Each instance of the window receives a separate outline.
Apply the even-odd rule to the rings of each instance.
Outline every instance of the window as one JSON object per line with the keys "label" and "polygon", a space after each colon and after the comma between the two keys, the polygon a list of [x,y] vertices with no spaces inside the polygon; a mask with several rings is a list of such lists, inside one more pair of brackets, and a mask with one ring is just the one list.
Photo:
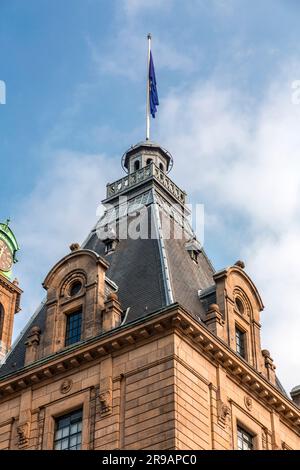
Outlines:
{"label": "window", "polygon": [[151,164],[153,160],[150,158],[148,158],[146,162],[146,166],[147,165]]}
{"label": "window", "polygon": [[55,420],[54,450],[81,450],[82,420],[82,410],[78,410],[73,412],[66,415],[60,417]]}
{"label": "window", "polygon": [[238,449],[239,450],[252,450],[253,448],[253,436],[246,431],[240,427],[237,428]]}
{"label": "window", "polygon": [[160,170],[163,171],[164,171],[164,166],[161,162],[159,165]]}
{"label": "window", "polygon": [[238,311],[242,316],[245,312],[244,306],[242,302],[239,298],[236,298],[235,300],[235,304]]}
{"label": "window", "polygon": [[0,302],[0,340],[1,342],[1,337],[3,324],[4,320],[4,309],[2,304]]}
{"label": "window", "polygon": [[134,171],[136,171],[140,169],[140,164],[139,160],[136,160],[134,163]]}
{"label": "window", "polygon": [[65,340],[65,346],[67,346],[77,342],[80,341],[81,337],[81,331],[82,315],[82,311],[81,309],[73,313],[67,315],[66,333]]}
{"label": "window", "polygon": [[237,327],[236,328],[236,352],[243,358],[245,358],[246,354],[245,347],[245,333],[242,331]]}
{"label": "window", "polygon": [[195,250],[189,250],[189,253],[192,260],[196,263],[198,263],[198,252]]}
{"label": "window", "polygon": [[106,241],[105,248],[105,254],[109,253],[109,252],[113,251],[114,247],[114,245],[113,241],[108,241],[107,243]]}
{"label": "window", "polygon": [[71,297],[77,295],[80,291],[82,287],[82,283],[80,281],[77,281],[73,282],[70,288],[70,295]]}

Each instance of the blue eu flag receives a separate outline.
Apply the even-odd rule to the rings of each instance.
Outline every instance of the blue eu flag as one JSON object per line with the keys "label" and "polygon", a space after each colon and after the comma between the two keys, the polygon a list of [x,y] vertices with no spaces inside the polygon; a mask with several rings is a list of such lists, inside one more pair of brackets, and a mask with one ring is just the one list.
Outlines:
{"label": "blue eu flag", "polygon": [[157,107],[159,104],[156,82],[155,70],[152,56],[152,52],[150,51],[149,73],[149,94],[150,108],[150,112],[153,118],[155,118],[155,114],[157,111]]}

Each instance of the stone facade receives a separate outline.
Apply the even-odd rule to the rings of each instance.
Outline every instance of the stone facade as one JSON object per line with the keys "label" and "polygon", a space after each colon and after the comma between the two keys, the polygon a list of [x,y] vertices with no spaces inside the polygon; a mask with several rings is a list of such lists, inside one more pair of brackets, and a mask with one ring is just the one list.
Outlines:
{"label": "stone facade", "polygon": [[32,364],[13,376],[1,380],[0,427],[0,449],[53,449],[55,418],[71,410],[82,408],[83,416],[82,449],[237,449],[237,424],[241,425],[254,436],[254,446],[258,449],[300,449],[300,411],[295,405],[250,365],[241,359],[222,341],[203,326],[193,320],[190,315],[178,306],[173,306],[140,324],[116,331],[107,336],[82,346],[73,351],[64,351],[43,361]]}
{"label": "stone facade", "polygon": [[[167,295],[161,308],[150,309],[154,283],[147,286],[149,291],[142,304],[140,299],[144,293],[138,275],[133,283],[134,269],[140,260],[135,251],[140,246],[138,241],[125,246],[115,238],[117,255],[103,255],[89,245],[71,245],[71,251],[51,269],[44,282],[47,297],[38,315],[33,317],[27,329],[0,369],[0,449],[53,449],[59,419],[76,410],[82,411],[81,449],[111,450],[116,449],[159,449],[164,450],[239,449],[238,433],[240,429],[249,435],[253,449],[300,449],[300,426],[299,389],[294,388],[295,401],[288,398],[278,381],[273,360],[268,350],[261,350],[260,335],[260,318],[263,304],[255,285],[246,273],[242,261],[215,274],[194,239],[185,247],[185,241],[169,240],[165,245],[159,237],[160,251],[152,251],[148,264],[141,272],[146,276],[153,258],[164,258],[155,273],[156,277],[168,276],[165,285]],[[0,284],[1,300],[10,292],[10,308],[5,307],[5,320],[11,322],[19,301],[20,289],[12,283]],[[66,346],[66,330],[69,316],[78,311],[82,313],[80,340]],[[130,301],[135,295],[140,308],[130,318]],[[145,254],[151,242],[147,239],[140,252]],[[120,288],[108,275],[119,275]],[[10,346],[12,326],[6,340]],[[162,294],[155,299],[156,304],[163,298]],[[124,269],[124,279],[118,274]],[[187,272],[193,279],[184,278]],[[164,164],[168,167],[168,154]],[[181,295],[182,303],[176,300]]]}

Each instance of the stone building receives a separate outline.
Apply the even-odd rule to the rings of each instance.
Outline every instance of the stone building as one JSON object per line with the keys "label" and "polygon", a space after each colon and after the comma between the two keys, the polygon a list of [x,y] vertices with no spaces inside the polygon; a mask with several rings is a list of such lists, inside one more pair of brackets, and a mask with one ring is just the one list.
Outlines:
{"label": "stone building", "polygon": [[9,273],[17,247],[16,241],[7,224],[0,227],[0,270],[0,335],[3,364],[0,369],[0,449],[246,449],[300,449],[300,387],[294,387],[291,400],[276,377],[274,361],[269,352],[261,349],[260,320],[263,304],[257,288],[247,274],[241,261],[219,272],[215,271],[191,228],[186,207],[186,195],[167,175],[172,166],[172,156],[159,145],[146,141],[130,148],[124,155],[122,161],[127,176],[107,186],[106,211],[81,246],[73,242],[69,253],[54,265],[44,280],[45,298],[11,349],[13,318],[19,307],[20,289]]}

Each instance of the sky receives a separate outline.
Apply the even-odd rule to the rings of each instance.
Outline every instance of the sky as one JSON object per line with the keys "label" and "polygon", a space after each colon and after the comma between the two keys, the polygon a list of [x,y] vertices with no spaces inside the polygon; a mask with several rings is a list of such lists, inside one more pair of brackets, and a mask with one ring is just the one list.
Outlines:
{"label": "sky", "polygon": [[260,292],[265,308],[261,315],[263,348],[270,350],[280,379],[288,391],[300,382],[299,351],[300,310],[298,299],[300,284],[300,101],[298,92],[300,76],[300,3],[296,0],[34,0],[0,0],[0,80],[6,84],[6,104],[0,104],[0,221],[9,217],[21,247],[14,271],[23,289],[22,310],[15,318],[15,336],[21,331],[45,294],[41,284],[52,265],[68,252],[71,242],[82,242],[97,221],[96,210],[105,193],[106,184],[123,176],[120,161],[125,149],[145,138],[145,106],[147,33],[151,32],[160,104],[156,119],[152,120],[151,137],[172,152],[175,163],[170,177],[189,194],[189,202],[205,204],[205,250],[217,270],[242,260]]}

